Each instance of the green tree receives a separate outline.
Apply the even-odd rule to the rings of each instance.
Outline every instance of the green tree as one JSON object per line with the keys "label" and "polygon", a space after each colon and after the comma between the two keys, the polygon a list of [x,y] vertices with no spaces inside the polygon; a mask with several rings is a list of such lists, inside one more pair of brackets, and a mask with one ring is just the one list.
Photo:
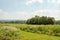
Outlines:
{"label": "green tree", "polygon": [[33,17],[29,19],[28,19],[26,23],[29,24],[46,24],[44,25],[49,24],[55,24],[55,19],[53,17],[41,16],[43,17],[36,16],[34,17]]}

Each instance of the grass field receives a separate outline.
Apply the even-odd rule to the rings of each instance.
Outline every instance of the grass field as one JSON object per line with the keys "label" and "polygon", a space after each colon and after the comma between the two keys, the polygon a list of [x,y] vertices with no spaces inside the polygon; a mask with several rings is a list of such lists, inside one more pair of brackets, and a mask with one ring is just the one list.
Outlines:
{"label": "grass field", "polygon": [[[38,29],[37,32],[35,29],[35,28],[39,27],[42,28],[40,27],[44,28],[42,30],[45,32],[44,30],[47,29],[45,30],[49,30],[49,34],[52,30],[53,32],[53,28],[55,32],[56,30],[59,32],[60,32],[60,25],[33,25],[21,24],[0,24],[0,27],[5,26],[9,27],[16,28],[19,30],[20,34],[20,40],[60,40],[60,35],[58,36],[49,35],[40,33],[37,33]],[[35,31],[35,32],[31,32],[32,30],[29,29],[31,27],[33,27],[34,30],[33,31]],[[29,32],[26,30],[27,27],[29,30]],[[22,27],[24,29],[25,28],[25,30],[21,30]],[[58,29],[59,30],[57,30],[57,29]]]}
{"label": "grass field", "polygon": [[60,37],[52,36],[47,35],[43,34],[32,33],[23,31],[21,31],[21,39],[19,40],[60,40]]}

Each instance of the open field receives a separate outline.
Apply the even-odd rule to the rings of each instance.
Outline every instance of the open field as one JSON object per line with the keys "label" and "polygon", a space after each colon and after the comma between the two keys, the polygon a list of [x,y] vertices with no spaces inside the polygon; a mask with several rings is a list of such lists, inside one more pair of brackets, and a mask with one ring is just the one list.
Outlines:
{"label": "open field", "polygon": [[[6,27],[13,27],[11,28],[15,30],[14,28],[18,29],[19,32],[16,32],[21,34],[19,34],[20,36],[20,40],[60,40],[60,25],[33,25],[21,24],[0,24],[0,27],[6,26],[4,27],[8,26]],[[12,30],[12,31],[13,31],[14,30]]]}
{"label": "open field", "polygon": [[47,35],[43,34],[31,33],[29,32],[21,31],[21,40],[60,40],[60,37],[52,36]]}

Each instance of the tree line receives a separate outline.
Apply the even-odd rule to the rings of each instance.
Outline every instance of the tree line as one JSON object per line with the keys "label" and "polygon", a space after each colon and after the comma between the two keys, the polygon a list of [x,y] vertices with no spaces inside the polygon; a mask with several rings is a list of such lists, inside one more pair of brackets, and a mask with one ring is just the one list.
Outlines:
{"label": "tree line", "polygon": [[34,16],[36,17],[33,17],[27,20],[26,23],[29,24],[45,24],[43,25],[50,24],[55,24],[56,22],[54,17],[53,17],[41,16],[42,17],[38,16]]}
{"label": "tree line", "polygon": [[11,21],[7,20],[0,20],[0,23],[16,23],[23,24],[27,22],[24,20],[9,20]]}

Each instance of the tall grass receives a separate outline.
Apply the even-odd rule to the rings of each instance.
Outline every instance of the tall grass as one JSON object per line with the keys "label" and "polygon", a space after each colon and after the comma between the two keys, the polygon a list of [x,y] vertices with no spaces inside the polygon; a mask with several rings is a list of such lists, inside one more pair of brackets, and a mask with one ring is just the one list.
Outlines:
{"label": "tall grass", "polygon": [[0,26],[12,26],[17,28],[18,29],[29,32],[38,33],[45,34],[49,35],[58,36],[60,37],[60,25],[33,25],[21,24],[0,24]]}
{"label": "tall grass", "polygon": [[27,32],[40,33],[50,35],[59,36],[60,38],[60,25],[24,25],[17,27],[21,29],[19,30],[27,31]]}
{"label": "tall grass", "polygon": [[15,27],[7,26],[0,26],[0,40],[20,40],[20,34],[19,30]]}

